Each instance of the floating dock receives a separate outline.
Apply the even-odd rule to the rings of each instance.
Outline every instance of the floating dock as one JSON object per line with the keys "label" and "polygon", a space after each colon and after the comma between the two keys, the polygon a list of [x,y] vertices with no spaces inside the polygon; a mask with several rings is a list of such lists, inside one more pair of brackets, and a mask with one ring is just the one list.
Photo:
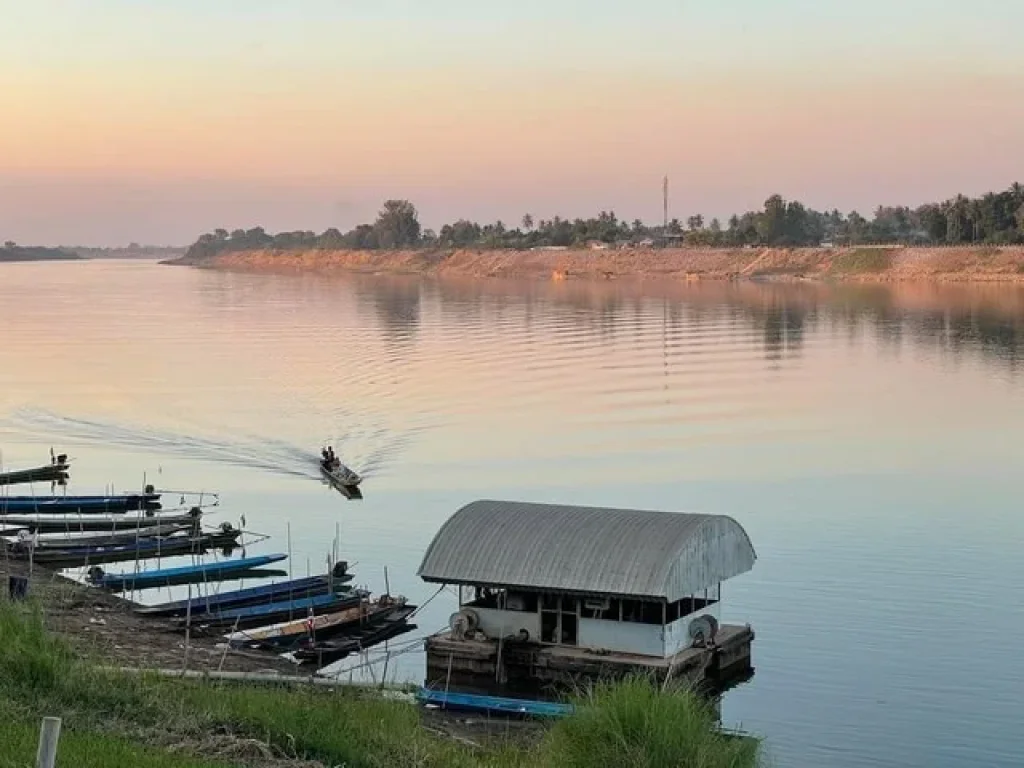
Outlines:
{"label": "floating dock", "polygon": [[426,688],[489,691],[505,688],[570,685],[583,679],[611,679],[640,675],[663,681],[667,678],[701,687],[720,688],[748,677],[752,671],[752,645],[755,635],[750,626],[720,625],[713,645],[686,648],[666,658],[563,646],[551,646],[534,643],[499,642],[495,640],[455,639],[447,632],[427,638],[424,643],[426,654]]}

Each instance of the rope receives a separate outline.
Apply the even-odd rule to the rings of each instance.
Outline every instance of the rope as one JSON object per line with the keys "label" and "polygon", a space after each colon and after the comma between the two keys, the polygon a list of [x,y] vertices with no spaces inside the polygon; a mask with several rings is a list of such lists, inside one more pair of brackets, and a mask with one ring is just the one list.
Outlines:
{"label": "rope", "polygon": [[409,618],[415,617],[418,613],[445,589],[445,585],[442,584],[435,593],[431,596],[414,610],[409,616]]}

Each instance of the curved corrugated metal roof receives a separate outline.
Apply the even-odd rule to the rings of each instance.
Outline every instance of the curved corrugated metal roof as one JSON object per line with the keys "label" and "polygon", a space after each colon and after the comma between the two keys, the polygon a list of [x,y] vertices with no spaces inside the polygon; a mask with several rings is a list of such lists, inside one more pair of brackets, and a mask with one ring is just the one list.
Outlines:
{"label": "curved corrugated metal roof", "polygon": [[731,517],[708,515],[585,507],[505,501],[480,500],[463,507],[440,528],[426,552],[417,574],[427,582],[503,587],[665,599],[671,602],[698,592],[751,569],[757,556],[744,529]]}

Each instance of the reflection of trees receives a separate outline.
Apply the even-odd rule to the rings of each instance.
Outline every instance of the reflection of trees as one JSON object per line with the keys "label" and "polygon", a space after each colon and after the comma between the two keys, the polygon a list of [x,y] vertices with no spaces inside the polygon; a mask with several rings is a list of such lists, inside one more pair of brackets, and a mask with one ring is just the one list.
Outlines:
{"label": "reflection of trees", "polygon": [[986,358],[1015,366],[1024,350],[1024,307],[1001,299],[1014,298],[1015,288],[1005,288],[1003,294],[989,292],[988,296],[965,296],[973,300],[950,301],[946,305],[901,306],[895,291],[880,288],[868,293],[863,292],[851,293],[841,301],[830,302],[826,308],[831,320],[852,330],[867,326],[879,340],[892,347],[907,338],[916,347],[937,350],[959,357],[973,353]]}
{"label": "reflection of trees", "polygon": [[360,285],[357,295],[360,299],[368,300],[374,308],[381,330],[388,339],[394,342],[408,343],[413,341],[418,330],[421,317],[421,286],[419,281],[370,280]]}
{"label": "reflection of trees", "polygon": [[[852,342],[866,334],[875,338],[883,349],[898,355],[905,347],[930,348],[957,356],[974,354],[1015,365],[1024,347],[1024,292],[1010,287],[982,289],[964,287],[758,283],[668,284],[541,283],[534,281],[426,282],[429,298],[437,302],[442,323],[478,326],[502,323],[572,337],[584,332],[609,343],[616,339],[639,338],[659,327],[667,347],[685,355],[694,334],[704,337],[695,350],[728,327],[733,332],[751,330],[761,337],[766,359],[777,364],[801,356],[808,332],[825,331]],[[372,296],[382,327],[394,337],[406,339],[416,331],[420,312],[420,283],[377,280],[364,286]]]}

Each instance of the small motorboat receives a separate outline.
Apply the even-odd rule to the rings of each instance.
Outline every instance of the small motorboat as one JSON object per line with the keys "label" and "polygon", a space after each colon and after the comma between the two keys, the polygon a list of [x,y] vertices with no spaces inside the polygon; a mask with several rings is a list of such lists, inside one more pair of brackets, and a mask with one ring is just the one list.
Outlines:
{"label": "small motorboat", "polygon": [[320,470],[326,481],[340,491],[349,498],[362,498],[358,487],[362,481],[361,476],[343,464],[334,453],[333,448],[327,446],[321,453]]}

